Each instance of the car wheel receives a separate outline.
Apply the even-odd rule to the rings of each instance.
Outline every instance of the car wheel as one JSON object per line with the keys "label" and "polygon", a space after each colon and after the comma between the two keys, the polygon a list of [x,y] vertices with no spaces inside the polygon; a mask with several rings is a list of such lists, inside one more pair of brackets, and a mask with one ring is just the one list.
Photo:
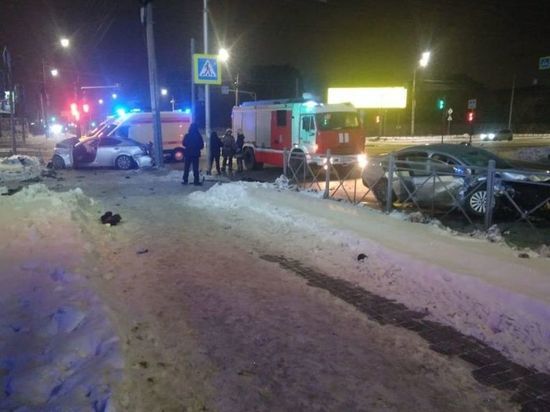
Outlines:
{"label": "car wheel", "polygon": [[132,168],[133,167],[133,163],[132,158],[126,155],[122,155],[118,157],[117,156],[115,163],[117,169],[123,170],[127,170]]}
{"label": "car wheel", "polygon": [[172,159],[177,162],[180,162],[184,160],[184,151],[181,149],[174,149],[172,155]]}
{"label": "car wheel", "polygon": [[472,193],[467,197],[466,206],[468,212],[476,216],[484,216],[486,212],[487,206],[487,189],[478,189]]}
{"label": "car wheel", "polygon": [[[385,207],[387,203],[387,186],[388,182],[386,178],[384,177],[374,184],[372,188],[372,191],[375,197],[380,204],[380,205]],[[396,195],[392,190],[392,204],[396,199]]]}
{"label": "car wheel", "polygon": [[54,155],[52,159],[52,165],[53,169],[64,169],[65,167],[65,163],[62,157],[57,155]]}

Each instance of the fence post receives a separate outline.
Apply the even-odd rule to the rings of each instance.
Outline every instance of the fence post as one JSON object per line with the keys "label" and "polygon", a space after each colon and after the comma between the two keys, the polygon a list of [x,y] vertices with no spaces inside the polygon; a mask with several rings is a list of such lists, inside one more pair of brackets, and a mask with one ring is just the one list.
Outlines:
{"label": "fence post", "polygon": [[326,161],[325,168],[326,166],[325,173],[325,188],[323,196],[325,199],[329,198],[330,194],[329,190],[330,188],[330,183],[331,163],[331,153],[330,149],[328,149],[326,155]]}
{"label": "fence post", "polygon": [[494,160],[490,160],[488,164],[486,184],[486,209],[484,222],[486,230],[492,225],[493,210],[494,200],[494,184],[495,168],[496,164]]}
{"label": "fence post", "polygon": [[288,178],[288,174],[287,176],[288,171],[287,169],[288,149],[285,147],[283,150],[283,172],[284,176]]}
{"label": "fence post", "polygon": [[395,168],[395,159],[393,154],[389,155],[388,171],[388,175],[386,193],[386,203],[385,208],[386,213],[389,213],[391,211],[393,204],[393,176]]}
{"label": "fence post", "polygon": [[26,130],[26,118],[24,117],[22,118],[20,118],[22,133],[22,139],[24,144],[26,143],[26,139],[27,135]]}

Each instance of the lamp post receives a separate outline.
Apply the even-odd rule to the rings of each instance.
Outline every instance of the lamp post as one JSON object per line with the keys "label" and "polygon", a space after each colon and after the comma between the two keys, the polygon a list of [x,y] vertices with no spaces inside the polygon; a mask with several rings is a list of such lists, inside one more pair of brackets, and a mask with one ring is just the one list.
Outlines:
{"label": "lamp post", "polygon": [[[42,62],[42,83],[41,106],[44,126],[44,130],[46,138],[49,137],[48,112],[49,101],[47,91],[46,85],[47,71],[45,59],[43,57]],[[54,68],[50,68],[50,75],[53,77],[58,77],[59,73],[58,69]]]}
{"label": "lamp post", "polygon": [[422,52],[421,58],[418,63],[413,72],[413,82],[412,86],[411,107],[411,136],[414,136],[415,132],[415,122],[416,100],[416,77],[418,68],[424,68],[428,65],[430,58],[431,53],[428,51]]}

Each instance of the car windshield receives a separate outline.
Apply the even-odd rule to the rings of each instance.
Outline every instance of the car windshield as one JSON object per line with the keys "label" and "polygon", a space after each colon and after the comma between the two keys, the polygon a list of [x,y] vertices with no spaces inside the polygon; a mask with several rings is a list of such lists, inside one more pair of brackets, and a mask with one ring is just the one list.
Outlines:
{"label": "car windshield", "polygon": [[331,112],[329,113],[320,113],[316,115],[316,121],[318,130],[336,130],[344,128],[355,128],[359,127],[359,123],[356,112]]}
{"label": "car windshield", "polygon": [[489,160],[494,160],[496,164],[496,168],[503,169],[512,168],[511,164],[505,160],[487,151],[480,149],[475,150],[469,150],[460,155],[460,157],[464,163],[470,166],[487,167]]}

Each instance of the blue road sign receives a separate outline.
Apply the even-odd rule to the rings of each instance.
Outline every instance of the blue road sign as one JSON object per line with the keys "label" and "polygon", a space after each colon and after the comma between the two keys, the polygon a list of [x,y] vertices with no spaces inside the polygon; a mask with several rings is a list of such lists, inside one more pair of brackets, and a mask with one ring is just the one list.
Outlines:
{"label": "blue road sign", "polygon": [[218,61],[218,55],[200,54],[194,54],[194,83],[199,84],[221,84],[221,70],[219,70]]}
{"label": "blue road sign", "polygon": [[539,70],[546,70],[550,69],[550,56],[546,56],[544,57],[540,57],[539,60]]}

